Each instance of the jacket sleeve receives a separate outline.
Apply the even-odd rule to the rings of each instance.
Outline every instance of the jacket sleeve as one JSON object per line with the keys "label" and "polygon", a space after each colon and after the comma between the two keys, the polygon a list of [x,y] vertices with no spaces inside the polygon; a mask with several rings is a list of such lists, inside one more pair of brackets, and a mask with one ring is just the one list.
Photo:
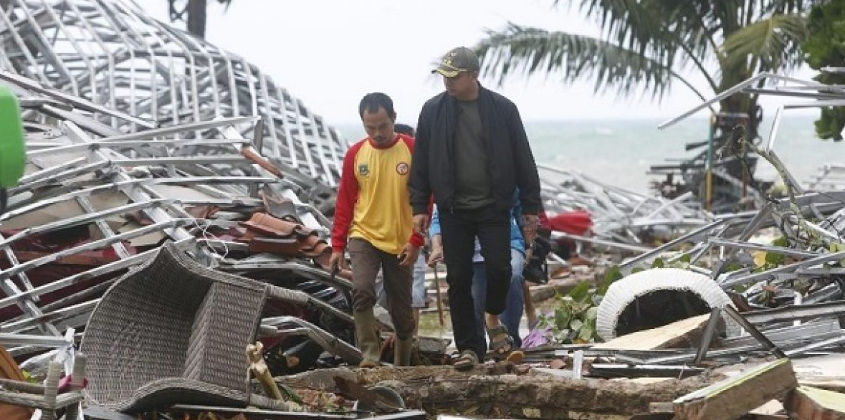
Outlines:
{"label": "jacket sleeve", "polygon": [[348,149],[344,158],[339,190],[337,195],[334,221],[331,236],[331,243],[333,251],[337,252],[341,252],[345,249],[347,242],[347,236],[353,219],[354,207],[358,197],[359,187],[354,173],[355,157],[360,147],[360,142]]}
{"label": "jacket sleeve", "polygon": [[[415,231],[413,231],[408,241],[408,242],[416,247],[423,247],[425,244],[425,239],[422,235]],[[412,169],[413,167],[413,153],[416,147],[416,138],[401,136],[402,139],[410,150],[412,154]],[[429,212],[427,208],[427,215]]]}
{"label": "jacket sleeve", "polygon": [[513,103],[510,103],[510,111],[508,117],[508,127],[514,155],[514,165],[517,184],[519,191],[523,214],[537,215],[541,207],[540,186],[539,178],[536,166],[522,121],[517,108]]}
{"label": "jacket sleeve", "polygon": [[418,120],[417,130],[412,158],[412,164],[411,175],[409,181],[410,201],[414,215],[423,214],[427,214],[430,201],[431,192],[428,173],[429,169],[428,159],[429,155],[428,150],[431,139],[430,125],[428,123],[430,108],[424,105]]}

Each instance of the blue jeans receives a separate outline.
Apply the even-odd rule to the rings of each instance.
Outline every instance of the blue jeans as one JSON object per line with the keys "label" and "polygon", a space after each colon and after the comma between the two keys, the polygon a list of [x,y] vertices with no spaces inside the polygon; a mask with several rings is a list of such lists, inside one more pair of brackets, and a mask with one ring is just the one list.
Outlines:
{"label": "blue jeans", "polygon": [[[523,278],[522,274],[524,262],[524,253],[511,248],[511,257],[512,275],[506,298],[506,304],[505,309],[499,316],[501,322],[507,329],[509,334],[513,339],[515,348],[521,347],[522,341],[519,335],[519,325],[524,310],[523,291]],[[477,329],[477,333],[483,343],[486,343],[486,333],[484,320],[487,278],[484,262],[476,262],[474,266],[474,270],[472,282],[472,292]]]}

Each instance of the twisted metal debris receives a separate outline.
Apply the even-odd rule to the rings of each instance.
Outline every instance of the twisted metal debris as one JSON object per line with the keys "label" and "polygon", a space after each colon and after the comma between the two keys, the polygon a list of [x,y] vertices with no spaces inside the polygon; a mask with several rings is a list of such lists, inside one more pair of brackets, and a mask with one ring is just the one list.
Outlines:
{"label": "twisted metal debris", "polygon": [[[0,299],[0,327],[13,355],[24,355],[59,345],[50,336],[62,337],[64,331],[81,331],[100,296],[120,274],[146,261],[164,241],[172,241],[207,265],[307,292],[346,311],[348,281],[330,275],[319,267],[327,255],[325,240],[329,223],[317,206],[330,208],[346,144],[337,132],[259,69],[242,58],[151,19],[138,6],[122,1],[12,1],[0,1],[0,82],[9,86],[20,99],[27,144],[27,171],[17,186],[9,190],[8,210],[0,216],[0,287],[6,296]],[[308,229],[297,229],[294,237],[318,235],[323,241],[310,241],[309,255],[251,252],[242,223],[258,211],[301,223]],[[330,333],[351,342],[349,329],[325,320],[311,308],[296,314],[312,321],[295,329],[312,328],[311,336],[324,337]],[[281,350],[295,344],[301,352],[303,339],[285,333]],[[305,361],[296,371],[310,367]]]}
{"label": "twisted metal debris", "polygon": [[[62,91],[47,97],[59,101],[44,104],[44,108],[61,114],[61,103],[71,103],[76,109],[90,113],[95,121],[88,127],[96,137],[109,137],[161,126],[177,126],[220,118],[245,116],[262,117],[263,124],[256,131],[253,119],[233,121],[233,129],[251,138],[255,129],[255,148],[282,169],[288,177],[310,186],[316,182],[330,187],[336,185],[340,171],[340,160],[347,146],[341,136],[320,117],[312,113],[302,102],[251,63],[212,44],[156,21],[132,2],[99,0],[4,0],[0,5],[0,66],[3,70],[0,80],[17,84],[39,93],[46,87]],[[202,128],[182,130],[182,138],[202,138]],[[207,154],[220,153],[219,147],[211,147]],[[189,149],[205,149],[200,145],[191,145]]]}

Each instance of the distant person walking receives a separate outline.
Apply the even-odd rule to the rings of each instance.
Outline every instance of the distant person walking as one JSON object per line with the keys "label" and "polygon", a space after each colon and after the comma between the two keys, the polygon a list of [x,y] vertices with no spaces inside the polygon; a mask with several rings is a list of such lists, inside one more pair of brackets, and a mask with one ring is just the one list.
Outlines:
{"label": "distant person walking", "polygon": [[[485,345],[476,332],[477,324],[471,290],[473,271],[474,240],[478,236],[487,274],[485,312],[497,316],[504,310],[511,277],[510,216],[515,189],[519,187],[519,198],[522,208],[522,227],[526,244],[531,244],[536,233],[540,203],[540,184],[534,161],[517,107],[508,99],[481,86],[478,81],[479,63],[477,56],[468,48],[458,47],[445,54],[434,71],[442,75],[446,91],[428,100],[423,107],[419,117],[410,184],[415,230],[422,234],[428,222],[428,200],[432,193],[439,209],[447,276],[450,311],[456,345],[461,354],[455,364],[457,369],[467,369],[483,358]],[[504,354],[511,350],[512,344],[506,328],[500,324],[486,326],[493,352]]]}
{"label": "distant person walking", "polygon": [[411,267],[417,259],[425,238],[413,231],[411,207],[408,202],[408,181],[414,144],[414,138],[394,132],[395,113],[392,100],[385,93],[369,93],[359,103],[359,114],[368,137],[352,145],[345,154],[332,233],[331,269],[347,266],[343,250],[348,250],[352,262],[353,310],[357,344],[363,355],[360,367],[373,367],[379,364],[380,356],[378,329],[373,310],[376,300],[375,282],[377,274],[381,269],[390,314],[396,333],[394,365],[409,365],[413,341],[414,324],[411,309]]}

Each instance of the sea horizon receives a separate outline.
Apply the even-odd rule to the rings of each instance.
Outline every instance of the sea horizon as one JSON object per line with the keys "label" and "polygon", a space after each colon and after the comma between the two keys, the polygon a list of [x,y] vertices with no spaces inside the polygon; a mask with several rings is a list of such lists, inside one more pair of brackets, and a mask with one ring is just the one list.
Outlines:
{"label": "sea horizon", "polygon": [[[584,173],[604,183],[638,192],[648,192],[650,183],[664,178],[660,175],[648,175],[650,166],[676,163],[694,155],[704,149],[685,150],[685,144],[707,140],[708,122],[706,113],[690,117],[664,129],[658,129],[659,124],[669,119],[656,118],[528,119],[524,123],[536,162]],[[824,163],[845,163],[845,143],[818,139],[815,135],[813,123],[818,117],[814,114],[797,114],[784,117],[774,144],[775,151],[798,182],[807,183]],[[355,142],[366,136],[360,124],[340,124],[335,126],[348,141]],[[754,178],[765,181],[775,180],[777,173],[767,162],[759,162]],[[768,141],[773,118],[765,118],[759,127],[763,145]],[[398,122],[409,123],[399,118]]]}

